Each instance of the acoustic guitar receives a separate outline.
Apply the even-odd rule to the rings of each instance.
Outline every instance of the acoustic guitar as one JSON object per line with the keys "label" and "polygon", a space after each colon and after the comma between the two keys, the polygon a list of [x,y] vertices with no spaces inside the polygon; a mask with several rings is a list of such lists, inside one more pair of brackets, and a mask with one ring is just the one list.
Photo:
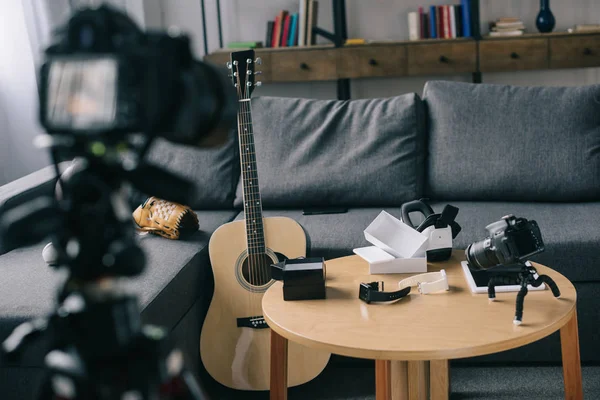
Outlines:
{"label": "acoustic guitar", "polygon": [[[263,217],[257,172],[250,103],[250,98],[255,87],[261,84],[254,79],[260,72],[254,69],[261,59],[254,59],[254,50],[233,52],[228,64],[238,96],[238,131],[245,220],[234,221],[221,226],[213,234],[209,243],[209,252],[214,278],[214,294],[201,332],[200,345],[201,360],[209,373],[216,381],[230,388],[244,390],[268,390],[270,371],[270,330],[262,315],[261,303],[264,293],[272,283],[270,265],[286,258],[294,258],[306,255],[306,236],[301,226],[294,220],[284,217]],[[295,386],[310,381],[322,371],[328,362],[330,355],[289,342],[288,355],[290,362],[288,369],[288,386]]]}

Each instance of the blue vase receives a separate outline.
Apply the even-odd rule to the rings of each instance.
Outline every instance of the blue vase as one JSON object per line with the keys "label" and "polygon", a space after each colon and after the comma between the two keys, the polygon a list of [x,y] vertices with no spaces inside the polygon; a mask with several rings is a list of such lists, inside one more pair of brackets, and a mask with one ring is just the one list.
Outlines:
{"label": "blue vase", "polygon": [[536,21],[536,25],[540,33],[546,33],[550,32],[554,29],[555,23],[555,19],[550,9],[549,0],[540,0],[540,10],[537,16]]}

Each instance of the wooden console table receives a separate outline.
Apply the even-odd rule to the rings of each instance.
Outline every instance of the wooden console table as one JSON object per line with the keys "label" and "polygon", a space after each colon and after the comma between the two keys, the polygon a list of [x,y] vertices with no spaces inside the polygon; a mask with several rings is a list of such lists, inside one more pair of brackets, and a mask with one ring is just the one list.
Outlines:
{"label": "wooden console table", "polygon": [[[256,49],[256,55],[263,59],[261,80],[265,83],[327,81],[376,77],[396,77],[472,73],[476,82],[482,73],[490,72],[573,68],[600,67],[600,32],[588,33],[574,33],[558,32],[547,34],[526,34],[520,37],[487,38],[431,39],[415,41],[375,42],[367,44],[336,47],[332,45]],[[224,65],[233,49],[224,49],[205,56],[206,61]]]}

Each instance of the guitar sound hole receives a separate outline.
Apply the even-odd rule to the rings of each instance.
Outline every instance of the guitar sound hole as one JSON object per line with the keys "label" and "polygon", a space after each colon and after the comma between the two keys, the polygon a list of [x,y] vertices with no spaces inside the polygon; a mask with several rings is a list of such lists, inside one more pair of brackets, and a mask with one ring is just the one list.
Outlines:
{"label": "guitar sound hole", "polygon": [[271,281],[271,264],[276,263],[266,254],[256,254],[254,255],[248,255],[242,265],[242,274],[245,281],[252,286],[263,286]]}

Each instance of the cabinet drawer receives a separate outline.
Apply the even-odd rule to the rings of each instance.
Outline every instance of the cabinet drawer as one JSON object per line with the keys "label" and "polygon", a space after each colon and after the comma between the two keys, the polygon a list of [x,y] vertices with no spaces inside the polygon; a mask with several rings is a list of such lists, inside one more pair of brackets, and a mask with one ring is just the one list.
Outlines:
{"label": "cabinet drawer", "polygon": [[593,67],[600,66],[600,36],[578,36],[576,37],[563,37],[550,39],[550,68],[564,68]]}
{"label": "cabinet drawer", "polygon": [[468,42],[438,43],[408,45],[408,75],[424,75],[447,74],[467,72],[472,72],[476,71],[477,63],[476,41],[470,41]]}
{"label": "cabinet drawer", "polygon": [[543,69],[548,68],[548,43],[547,39],[518,39],[516,40],[497,40],[481,41],[479,44],[479,67],[481,72],[509,71]]}
{"label": "cabinet drawer", "polygon": [[272,51],[270,54],[270,62],[271,78],[273,82],[302,81],[314,81],[333,80],[337,79],[336,56],[335,50],[310,50]]}
{"label": "cabinet drawer", "polygon": [[348,47],[340,49],[338,53],[338,72],[339,78],[385,77],[386,76],[403,76],[407,74],[407,61],[406,46],[400,45],[392,45],[388,46],[358,47]]}

